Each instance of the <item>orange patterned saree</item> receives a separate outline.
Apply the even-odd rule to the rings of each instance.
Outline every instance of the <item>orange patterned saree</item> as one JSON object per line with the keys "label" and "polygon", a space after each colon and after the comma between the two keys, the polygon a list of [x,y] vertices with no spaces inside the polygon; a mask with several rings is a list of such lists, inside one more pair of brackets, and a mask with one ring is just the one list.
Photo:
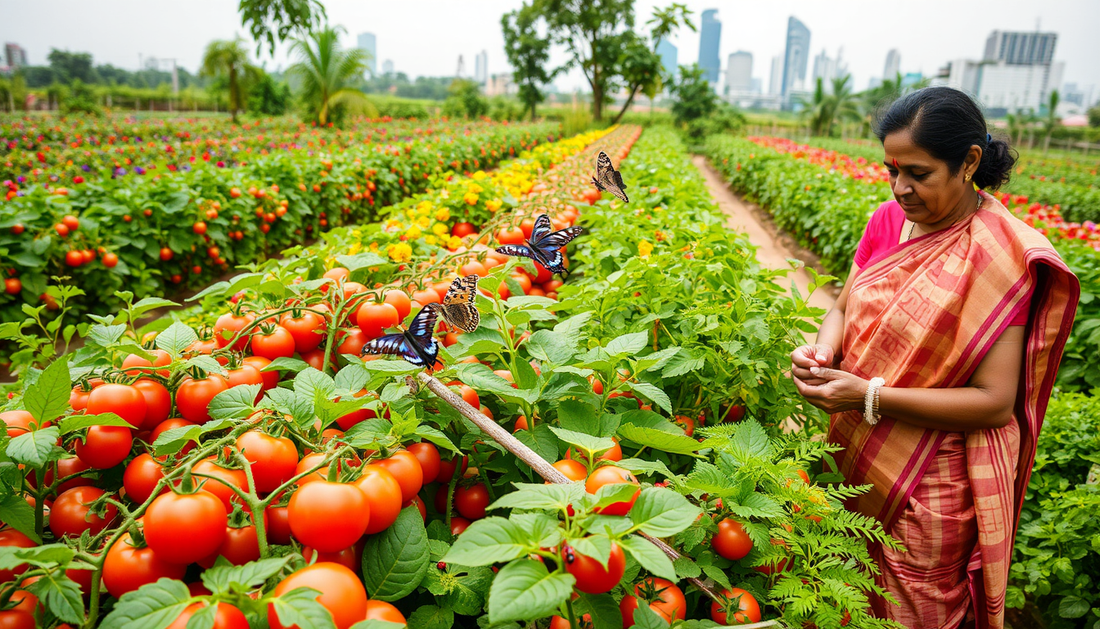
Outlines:
{"label": "orange patterned saree", "polygon": [[952,433],[926,429],[884,417],[874,428],[866,423],[858,410],[833,415],[828,440],[845,448],[837,461],[849,483],[874,485],[870,492],[852,500],[849,507],[880,520],[908,549],[907,553],[872,547],[883,571],[881,582],[902,605],[896,607],[877,600],[876,611],[909,627],[957,627],[965,621],[980,627],[1002,628],[1009,565],[1017,522],[1035,456],[1036,442],[1080,294],[1079,284],[1046,239],[1010,214],[1000,203],[985,193],[978,212],[951,227],[901,244],[869,260],[852,284],[846,314],[841,369],[864,378],[882,376],[891,387],[946,388],[964,386],[991,346],[1021,309],[1029,307],[1025,356],[1015,409],[1016,422],[999,429]]}

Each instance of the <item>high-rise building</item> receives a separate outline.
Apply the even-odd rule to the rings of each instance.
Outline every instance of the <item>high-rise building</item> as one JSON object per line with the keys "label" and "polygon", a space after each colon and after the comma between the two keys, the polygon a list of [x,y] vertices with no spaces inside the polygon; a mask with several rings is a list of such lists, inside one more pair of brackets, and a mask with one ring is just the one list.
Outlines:
{"label": "high-rise building", "polygon": [[702,12],[700,32],[699,65],[704,71],[705,78],[711,83],[717,83],[719,79],[720,64],[719,53],[721,30],[721,23],[716,17],[717,9],[709,9]]}
{"label": "high-rise building", "polygon": [[800,91],[806,89],[805,83],[810,43],[810,30],[799,20],[791,15],[788,24],[783,71],[782,96],[787,99],[792,91]]}
{"label": "high-rise building", "polygon": [[358,47],[366,52],[368,56],[367,63],[367,67],[371,75],[377,75],[377,61],[376,38],[373,33],[360,33],[357,38]]}
{"label": "high-rise building", "polygon": [[900,52],[896,49],[891,49],[887,54],[884,69],[883,80],[894,80],[900,71]]}
{"label": "high-rise building", "polygon": [[481,84],[487,83],[489,76],[487,69],[488,59],[487,51],[484,50],[475,57],[475,81]]}
{"label": "high-rise building", "polygon": [[769,89],[768,93],[771,95],[781,95],[783,91],[782,85],[783,77],[783,57],[778,55],[773,57],[771,61]]}
{"label": "high-rise building", "polygon": [[830,84],[831,79],[835,76],[836,64],[836,60],[828,56],[827,52],[823,49],[820,54],[814,57],[813,71],[811,84],[808,87],[816,89],[816,83],[818,79],[822,80],[823,85],[827,88]]}
{"label": "high-rise building", "polygon": [[1000,31],[994,30],[987,39],[983,61],[1002,61],[1009,65],[1048,65],[1052,64],[1057,37],[1057,33],[1021,32]]}
{"label": "high-rise building", "polygon": [[658,43],[656,51],[661,59],[663,67],[668,75],[675,77],[678,73],[678,50],[676,46],[667,41],[667,39],[662,38]]}
{"label": "high-rise building", "polygon": [[382,71],[384,75],[394,74],[394,62],[388,59],[383,62],[382,67]]}
{"label": "high-rise building", "polygon": [[13,70],[27,65],[25,50],[17,44],[9,42],[5,44],[5,55],[6,65]]}
{"label": "high-rise building", "polygon": [[751,92],[753,83],[752,74],[752,70],[753,58],[751,52],[739,51],[729,55],[728,59],[726,75],[726,87],[729,93],[740,92]]}

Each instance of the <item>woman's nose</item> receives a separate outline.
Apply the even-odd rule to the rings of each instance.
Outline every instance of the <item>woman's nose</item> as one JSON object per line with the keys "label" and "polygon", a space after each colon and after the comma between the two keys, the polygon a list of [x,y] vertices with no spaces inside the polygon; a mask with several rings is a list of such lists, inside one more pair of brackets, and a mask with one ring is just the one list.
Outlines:
{"label": "woman's nose", "polygon": [[892,184],[892,190],[895,196],[902,196],[909,194],[913,191],[912,187],[905,176],[899,173]]}

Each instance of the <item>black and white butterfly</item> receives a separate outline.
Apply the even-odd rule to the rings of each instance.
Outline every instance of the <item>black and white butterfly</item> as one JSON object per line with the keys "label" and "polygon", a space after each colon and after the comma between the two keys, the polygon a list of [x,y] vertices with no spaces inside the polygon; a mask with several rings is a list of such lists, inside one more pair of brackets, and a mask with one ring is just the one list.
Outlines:
{"label": "black and white butterfly", "polygon": [[473,332],[479,326],[480,320],[479,312],[474,304],[479,276],[472,274],[467,276],[454,279],[444,297],[441,312],[446,323],[464,332]]}
{"label": "black and white butterfly", "polygon": [[387,334],[369,341],[363,346],[361,354],[387,354],[400,356],[413,365],[424,367],[431,367],[435,365],[439,351],[439,344],[434,335],[439,314],[442,306],[436,303],[430,303],[419,311],[413,319],[408,329],[398,333]]}
{"label": "black and white butterfly", "polygon": [[620,171],[615,170],[610,159],[605,152],[601,151],[597,158],[597,175],[592,179],[592,183],[601,191],[609,192],[620,199],[625,202],[630,202],[624,191],[627,187],[624,183]]}
{"label": "black and white butterfly", "polygon": [[508,244],[497,247],[496,251],[506,255],[528,257],[537,262],[551,272],[561,274],[563,278],[568,276],[568,271],[564,264],[564,256],[559,249],[584,232],[583,227],[572,227],[552,232],[551,222],[547,214],[542,214],[537,217],[530,237],[525,245]]}

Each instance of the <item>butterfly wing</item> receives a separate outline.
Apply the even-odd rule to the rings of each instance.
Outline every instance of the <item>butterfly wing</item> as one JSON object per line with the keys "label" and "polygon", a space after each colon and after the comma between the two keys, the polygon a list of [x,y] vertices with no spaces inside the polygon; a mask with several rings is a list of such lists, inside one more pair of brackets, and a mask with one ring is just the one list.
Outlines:
{"label": "butterfly wing", "polygon": [[453,281],[444,298],[441,314],[447,323],[465,332],[472,332],[477,329],[480,321],[480,315],[474,304],[479,276],[473,274],[462,278],[457,278]]}
{"label": "butterfly wing", "polygon": [[534,254],[528,246],[522,245],[507,244],[496,247],[496,252],[510,256],[521,257],[525,257],[534,259]]}
{"label": "butterfly wing", "polygon": [[533,243],[537,243],[552,231],[552,225],[548,214],[539,214],[532,229],[531,236],[529,242]]}
{"label": "butterfly wing", "polygon": [[548,252],[547,249],[557,249],[566,245],[584,232],[584,227],[570,227],[548,234],[534,244],[545,256]]}
{"label": "butterfly wing", "polygon": [[423,360],[418,352],[412,347],[403,333],[395,333],[381,336],[365,343],[361,351],[361,355],[381,355],[385,354],[400,356],[412,364],[419,366],[423,366]]}
{"label": "butterfly wing", "polygon": [[414,318],[407,332],[384,335],[367,342],[363,347],[361,354],[381,354],[398,355],[415,366],[427,366],[435,364],[439,349],[438,343],[433,336],[438,316],[438,304],[429,304],[429,307],[422,308]]}
{"label": "butterfly wing", "polygon": [[605,152],[601,151],[597,159],[597,174],[596,179],[597,187],[612,194],[625,202],[629,202],[628,197],[623,191],[626,187],[623,183],[620,171],[615,170],[610,159]]}

